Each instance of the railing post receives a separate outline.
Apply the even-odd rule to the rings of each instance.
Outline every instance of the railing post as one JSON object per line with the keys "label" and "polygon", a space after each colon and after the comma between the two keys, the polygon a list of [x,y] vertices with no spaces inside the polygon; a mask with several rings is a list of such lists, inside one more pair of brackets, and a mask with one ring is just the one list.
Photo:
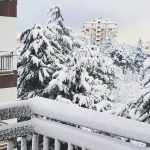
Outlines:
{"label": "railing post", "polygon": [[34,133],[32,139],[32,150],[38,150],[38,135]]}
{"label": "railing post", "polygon": [[59,140],[55,139],[55,150],[60,150],[61,146]]}
{"label": "railing post", "polygon": [[68,150],[73,150],[73,145],[69,143],[68,144]]}
{"label": "railing post", "polygon": [[23,137],[21,139],[21,150],[27,150],[27,146],[26,139],[27,138]]}
{"label": "railing post", "polygon": [[43,138],[43,150],[48,150],[49,146],[49,142],[47,137],[45,135]]}
{"label": "railing post", "polygon": [[13,142],[14,141],[10,140],[8,141],[7,142],[7,150],[14,150],[14,147]]}
{"label": "railing post", "polygon": [[82,147],[82,150],[86,150],[86,148]]}

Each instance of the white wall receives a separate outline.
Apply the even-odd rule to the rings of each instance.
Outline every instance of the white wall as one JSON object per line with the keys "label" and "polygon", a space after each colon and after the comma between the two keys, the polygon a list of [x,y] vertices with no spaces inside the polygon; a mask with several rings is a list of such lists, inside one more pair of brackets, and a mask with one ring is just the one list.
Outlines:
{"label": "white wall", "polygon": [[17,65],[18,57],[15,53],[13,57],[13,70],[17,70]]}
{"label": "white wall", "polygon": [[12,87],[14,88],[4,88],[0,89],[0,103],[3,102],[16,101],[17,99],[17,87]]}
{"label": "white wall", "polygon": [[[17,21],[15,17],[4,17],[0,16],[0,51],[6,51],[11,52],[16,50],[17,40],[16,27],[16,23]],[[17,100],[17,87],[13,87],[15,88],[1,88],[0,91],[0,102],[15,101]],[[17,57],[15,53],[14,54],[15,56],[13,62],[13,70],[17,70]]]}
{"label": "white wall", "polygon": [[14,17],[4,17],[0,16],[0,51],[14,51],[16,49],[16,45],[17,41],[16,42],[17,37],[16,32],[16,18]]}

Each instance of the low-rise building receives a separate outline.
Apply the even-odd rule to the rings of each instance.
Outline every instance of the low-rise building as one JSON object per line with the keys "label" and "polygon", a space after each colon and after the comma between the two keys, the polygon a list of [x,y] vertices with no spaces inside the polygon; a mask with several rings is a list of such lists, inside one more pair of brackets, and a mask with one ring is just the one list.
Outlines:
{"label": "low-rise building", "polygon": [[[17,59],[16,52],[15,54],[17,40],[16,39],[16,27],[17,19],[16,21],[17,11],[17,0],[0,0],[0,104],[1,102],[16,101],[17,99]],[[4,150],[8,149],[8,147],[5,141],[0,141],[0,150]],[[0,126],[2,126],[6,124],[6,123],[4,120],[3,123],[0,119]],[[8,124],[13,122],[10,120],[8,120]],[[15,142],[13,142],[14,144],[16,143],[16,139],[15,137]],[[16,122],[15,118],[13,121]]]}

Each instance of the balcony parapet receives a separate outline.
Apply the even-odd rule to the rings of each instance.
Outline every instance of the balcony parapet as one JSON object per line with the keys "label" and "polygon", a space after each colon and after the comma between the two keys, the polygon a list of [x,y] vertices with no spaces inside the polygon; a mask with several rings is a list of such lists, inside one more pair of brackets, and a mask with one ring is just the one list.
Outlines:
{"label": "balcony parapet", "polygon": [[[36,97],[27,101],[13,102],[14,103],[0,105],[0,112],[7,112],[2,114],[6,117],[0,116],[2,121],[4,119],[9,119],[19,117],[30,117],[30,120],[17,123],[0,127],[0,140],[8,140],[8,150],[13,150],[12,141],[13,138],[21,137],[21,150],[27,150],[26,135],[32,135],[32,150],[37,150],[39,145],[38,140],[38,135],[43,135],[43,150],[48,150],[49,140],[51,138],[55,140],[55,150],[61,150],[61,142],[64,142],[68,144],[68,150],[73,150],[74,146],[78,146],[83,150],[101,150],[99,149],[108,150],[149,150],[146,148],[142,147],[113,138],[111,137],[122,137],[148,144],[150,144],[150,125],[148,124],[135,121],[111,115],[98,112],[80,107],[76,105],[66,104],[61,102],[53,101],[49,99],[40,98]],[[8,116],[7,113],[11,113]],[[14,115],[11,114],[14,113]]]}

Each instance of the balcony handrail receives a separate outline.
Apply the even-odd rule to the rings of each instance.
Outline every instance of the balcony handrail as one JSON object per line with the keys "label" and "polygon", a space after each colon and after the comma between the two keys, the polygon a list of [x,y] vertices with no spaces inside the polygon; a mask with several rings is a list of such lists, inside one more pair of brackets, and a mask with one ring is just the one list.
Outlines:
{"label": "balcony handrail", "polygon": [[14,125],[10,124],[4,126],[0,126],[0,141],[6,140],[10,140],[14,138],[21,137],[28,135],[32,135],[34,132],[32,121],[33,120],[28,120],[30,121],[25,121],[13,124]]}
{"label": "balcony handrail", "polygon": [[35,114],[53,119],[59,120],[68,123],[78,125],[89,128],[95,130],[101,131],[115,135],[135,140],[146,143],[150,143],[150,132],[146,132],[150,130],[150,125],[146,123],[144,123],[137,121],[112,115],[104,113],[102,113],[84,108],[82,108],[76,105],[71,104],[67,104],[60,102],[44,99],[46,98],[41,98],[37,97],[29,101],[29,106],[30,104],[31,109],[34,113]]}
{"label": "balcony handrail", "polygon": [[[98,134],[87,131],[81,130],[81,129],[70,126],[56,122],[51,121],[37,118],[34,118],[29,121],[25,121],[20,123],[13,124],[13,127],[12,125],[8,125],[5,127],[0,127],[0,140],[9,140],[13,139],[17,137],[24,137],[34,134],[34,133],[42,135],[48,138],[54,138],[59,141],[61,141],[74,145],[87,149],[95,150],[99,150],[101,146],[104,150],[113,150],[111,149],[120,150],[147,150],[147,149],[126,143],[120,141],[115,139],[110,138],[112,137],[107,137],[103,135]],[[4,135],[6,134],[7,136]]]}
{"label": "balcony handrail", "polygon": [[[6,130],[7,132],[14,127],[17,133],[17,126],[23,125],[22,126],[19,131],[22,131],[24,126],[29,127],[30,131],[33,131],[28,133],[33,134],[33,150],[37,144],[37,138],[36,134],[40,134],[44,136],[44,139],[49,138],[55,138],[55,146],[59,148],[55,150],[59,150],[60,141],[66,142],[70,148],[74,145],[81,147],[83,150],[88,149],[95,150],[99,150],[101,146],[102,150],[109,150],[113,149],[118,150],[146,150],[146,148],[139,147],[135,145],[118,140],[108,136],[100,134],[98,133],[100,132],[123,137],[145,143],[150,144],[150,128],[149,124],[139,122],[103,113],[98,112],[80,107],[76,105],[59,102],[48,99],[36,97],[27,101],[13,102],[14,103],[0,105],[0,114],[4,111],[3,115],[0,115],[0,119],[8,119],[14,117],[22,117],[29,116],[32,118],[28,121],[24,121],[20,123],[16,123],[16,124],[12,126],[7,124],[5,128],[0,127],[0,133],[3,132],[3,136]],[[7,113],[14,113],[14,114],[18,113],[21,115],[7,115]],[[88,129],[91,130],[91,129],[96,130],[96,134],[90,131],[87,131]],[[83,126],[87,130],[82,130]],[[22,135],[16,134],[17,137]],[[67,148],[69,150],[73,150],[71,149]],[[24,109],[22,112],[22,108]]]}
{"label": "balcony handrail", "polygon": [[35,133],[37,133],[45,136],[50,138],[54,138],[58,140],[58,141],[62,141],[68,143],[72,145],[76,145],[77,146],[82,147],[82,149],[98,150],[102,149],[103,150],[113,150],[111,149],[118,150],[146,150],[145,148],[139,147],[135,145],[130,145],[132,144],[127,143],[114,139],[113,138],[98,134],[87,131],[82,130],[78,128],[56,122],[50,121],[45,120],[36,118],[33,121],[35,125],[34,128]]}
{"label": "balcony handrail", "polygon": [[13,71],[13,53],[5,53],[7,52],[1,54],[0,52],[0,73]]}
{"label": "balcony handrail", "polygon": [[2,103],[0,105],[0,120],[6,120],[16,118],[27,117],[31,117],[31,116],[33,113],[30,107],[27,102],[28,101],[20,101],[22,102],[17,101],[16,102]]}

